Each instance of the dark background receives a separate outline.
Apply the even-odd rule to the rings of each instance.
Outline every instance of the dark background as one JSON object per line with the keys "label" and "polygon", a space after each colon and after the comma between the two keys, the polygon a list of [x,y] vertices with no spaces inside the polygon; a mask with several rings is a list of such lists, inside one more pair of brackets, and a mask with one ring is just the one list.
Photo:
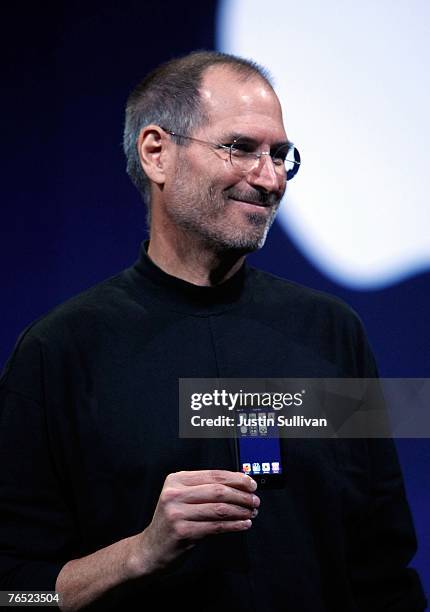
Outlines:
{"label": "dark background", "polygon": [[[136,259],[140,241],[146,237],[144,207],[127,176],[121,145],[124,106],[128,93],[145,74],[162,61],[194,49],[214,47],[217,3],[211,0],[200,3],[110,1],[83,2],[19,4],[2,10],[3,72],[2,210],[0,230],[1,294],[0,369],[5,362],[22,328],[63,300],[130,265]],[[279,275],[340,296],[357,310],[364,322],[383,377],[428,377],[430,357],[430,273],[425,273],[382,291],[360,292],[347,290],[325,279],[296,249],[276,223],[263,250],[249,258],[253,264]],[[426,591],[430,593],[430,562],[429,493],[430,440],[396,440],[419,540],[419,551],[412,565],[419,569]]]}

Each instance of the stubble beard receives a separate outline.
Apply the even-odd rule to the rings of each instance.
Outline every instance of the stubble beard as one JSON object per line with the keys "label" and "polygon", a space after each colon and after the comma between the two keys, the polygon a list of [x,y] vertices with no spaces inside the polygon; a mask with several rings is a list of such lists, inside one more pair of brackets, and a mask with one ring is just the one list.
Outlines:
{"label": "stubble beard", "polygon": [[[191,176],[182,160],[177,167],[176,171],[173,197],[176,205],[168,209],[171,220],[204,247],[209,248],[217,253],[230,252],[236,252],[242,254],[253,252],[263,247],[269,230],[276,216],[280,201],[274,194],[260,194],[254,190],[252,195],[243,193],[236,188],[230,188],[224,191],[208,184],[208,178]],[[245,227],[234,227],[228,220],[225,214],[229,206],[228,199],[233,197],[239,199],[243,197],[270,207],[270,213],[266,215],[256,213],[246,212],[247,223]],[[236,206],[241,204],[230,204]]]}

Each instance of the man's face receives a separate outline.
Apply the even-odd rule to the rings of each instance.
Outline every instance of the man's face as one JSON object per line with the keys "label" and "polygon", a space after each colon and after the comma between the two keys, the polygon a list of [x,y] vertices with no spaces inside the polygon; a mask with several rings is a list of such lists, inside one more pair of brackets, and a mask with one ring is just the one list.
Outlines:
{"label": "man's face", "polygon": [[[167,226],[170,232],[185,234],[192,240],[196,240],[217,251],[236,250],[244,253],[254,251],[263,245],[268,231],[274,219],[286,186],[285,177],[276,171],[269,156],[264,155],[255,169],[245,175],[236,169],[224,152],[189,140],[188,146],[176,146],[176,169],[171,181],[165,185],[165,210],[170,222]],[[209,122],[191,135],[196,138],[220,144],[230,144],[238,134],[255,141],[258,151],[270,151],[276,143],[287,141],[278,99],[268,85],[258,77],[244,82],[232,71],[225,67],[216,67],[208,70],[202,82],[201,95],[209,117]]]}

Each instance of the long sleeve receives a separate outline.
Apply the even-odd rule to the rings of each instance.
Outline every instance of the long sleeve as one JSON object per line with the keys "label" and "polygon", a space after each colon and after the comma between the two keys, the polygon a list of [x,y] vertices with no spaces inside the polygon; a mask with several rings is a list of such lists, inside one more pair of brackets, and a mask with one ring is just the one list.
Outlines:
{"label": "long sleeve", "polygon": [[42,363],[38,342],[23,333],[0,381],[0,589],[23,589],[54,590],[57,576],[62,567],[70,558],[74,528],[73,519],[65,501],[65,492],[55,469],[50,447],[50,440],[44,408]]}
{"label": "long sleeve", "polygon": [[411,515],[405,494],[402,476],[393,439],[373,439],[367,441],[370,470],[370,507],[366,519],[356,527],[351,536],[348,556],[350,577],[355,599],[361,612],[420,612],[426,608],[426,600],[417,574],[413,569],[407,567],[415,554],[417,544]]}
{"label": "long sleeve", "polygon": [[[407,499],[400,465],[394,440],[371,438],[365,441],[367,450],[369,508],[365,518],[351,530],[347,552],[350,578],[355,600],[361,612],[422,612],[427,604],[420,580],[415,570],[408,567],[417,550],[417,543],[413,521]],[[362,356],[359,374],[365,378],[378,378],[378,370],[361,322],[357,316],[359,327],[357,353]]]}

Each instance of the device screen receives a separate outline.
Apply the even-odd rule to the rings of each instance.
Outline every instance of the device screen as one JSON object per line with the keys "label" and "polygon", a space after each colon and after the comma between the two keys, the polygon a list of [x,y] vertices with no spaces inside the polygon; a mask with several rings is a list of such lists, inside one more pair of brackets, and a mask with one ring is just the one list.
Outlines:
{"label": "device screen", "polygon": [[280,439],[276,434],[275,419],[275,414],[257,410],[253,411],[243,410],[237,412],[237,439],[239,470],[251,476],[264,486],[275,486],[283,481],[283,467]]}
{"label": "device screen", "polygon": [[241,471],[250,475],[273,474],[278,474],[282,473],[282,465],[280,447],[280,442],[279,438],[270,438],[266,439],[256,438],[239,438],[239,450]]}

